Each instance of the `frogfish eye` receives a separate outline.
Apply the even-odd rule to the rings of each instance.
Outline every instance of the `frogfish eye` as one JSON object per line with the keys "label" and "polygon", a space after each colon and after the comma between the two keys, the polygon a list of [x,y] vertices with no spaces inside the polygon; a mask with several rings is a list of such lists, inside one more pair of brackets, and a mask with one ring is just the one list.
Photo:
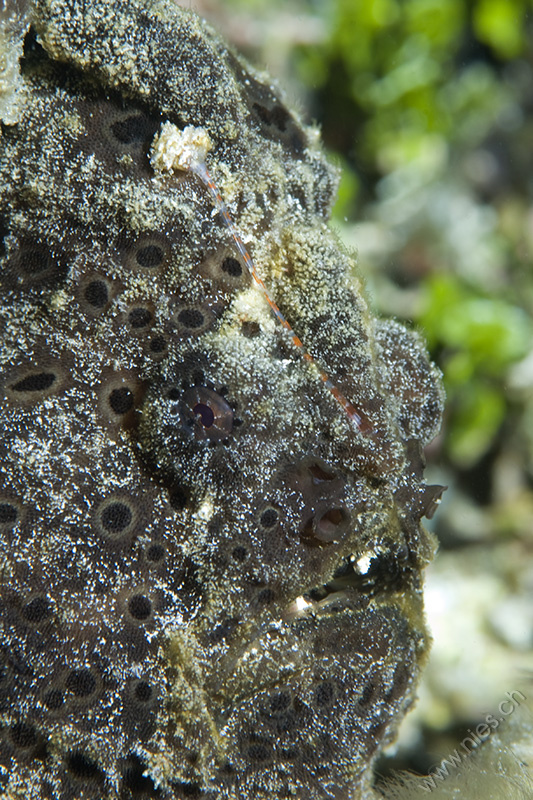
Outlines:
{"label": "frogfish eye", "polygon": [[233,410],[222,396],[213,390],[203,386],[194,386],[184,392],[181,401],[181,416],[184,424],[197,440],[209,440],[216,441],[225,439],[232,434],[233,426]]}

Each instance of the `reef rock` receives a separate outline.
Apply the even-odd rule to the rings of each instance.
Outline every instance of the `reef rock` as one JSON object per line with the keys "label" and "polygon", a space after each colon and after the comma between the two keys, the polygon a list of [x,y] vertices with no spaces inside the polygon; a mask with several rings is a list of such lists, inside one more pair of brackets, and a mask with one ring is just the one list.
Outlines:
{"label": "reef rock", "polygon": [[[422,572],[435,547],[419,520],[434,511],[441,489],[424,485],[422,448],[439,429],[443,400],[440,378],[415,333],[372,317],[349,258],[327,226],[337,178],[320,149],[317,131],[303,125],[268,79],[247,67],[201,19],[168,0],[38,0],[3,4],[0,33],[6,48],[0,83],[0,417],[1,646],[0,651],[0,789],[7,798],[201,798],[245,800],[363,797],[370,789],[371,764],[412,702],[427,648],[421,593]],[[191,172],[153,170],[151,153],[164,124],[200,127],[212,145],[206,164],[271,295],[315,361],[307,360],[275,318],[200,179]],[[359,427],[336,400],[341,392],[366,422]],[[330,375],[333,392],[320,380],[317,364]]]}

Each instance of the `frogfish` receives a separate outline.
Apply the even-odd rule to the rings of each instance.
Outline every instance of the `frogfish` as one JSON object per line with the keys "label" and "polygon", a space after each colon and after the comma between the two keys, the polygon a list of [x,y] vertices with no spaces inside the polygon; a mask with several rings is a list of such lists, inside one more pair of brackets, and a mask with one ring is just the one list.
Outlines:
{"label": "frogfish", "polygon": [[0,10],[0,724],[0,794],[30,800],[161,798],[165,800],[317,800],[371,797],[373,764],[413,703],[429,645],[422,598],[423,573],[436,547],[421,521],[437,508],[443,487],[425,485],[423,449],[439,431],[444,401],[441,377],[418,334],[371,311],[356,264],[329,225],[339,175],[323,154],[318,129],[304,123],[269,77],[246,64],[200,17],[170,0],[6,0]]}

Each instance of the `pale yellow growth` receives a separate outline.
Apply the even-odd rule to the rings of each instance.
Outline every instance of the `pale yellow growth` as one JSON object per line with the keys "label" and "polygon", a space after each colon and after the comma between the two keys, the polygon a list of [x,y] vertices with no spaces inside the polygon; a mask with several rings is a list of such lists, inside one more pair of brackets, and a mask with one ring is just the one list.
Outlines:
{"label": "pale yellow growth", "polygon": [[154,137],[151,155],[151,164],[156,171],[167,171],[178,170],[187,171],[205,162],[207,152],[212,148],[212,143],[205,129],[199,127],[187,126],[182,131],[170,122],[165,122],[162,126],[159,134]]}

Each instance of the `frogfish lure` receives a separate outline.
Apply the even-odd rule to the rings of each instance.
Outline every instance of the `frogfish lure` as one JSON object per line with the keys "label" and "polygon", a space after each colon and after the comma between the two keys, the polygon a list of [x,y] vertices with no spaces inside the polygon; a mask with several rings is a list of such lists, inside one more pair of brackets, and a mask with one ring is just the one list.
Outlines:
{"label": "frogfish lure", "polygon": [[315,367],[321,380],[356,428],[363,433],[370,434],[373,430],[370,423],[361,412],[357,410],[338,388],[327,373],[306,349],[304,345],[271,296],[255,265],[233,220],[217,186],[207,169],[206,162],[207,153],[213,145],[206,130],[200,127],[187,126],[182,130],[168,121],[162,124],[160,132],[154,139],[151,155],[151,163],[154,169],[160,172],[176,170],[190,172],[196,175],[208,192],[215,208],[222,218],[232,237],[236,248],[242,257],[247,269],[264,296],[274,316],[288,333],[294,346],[301,350],[303,359]]}

